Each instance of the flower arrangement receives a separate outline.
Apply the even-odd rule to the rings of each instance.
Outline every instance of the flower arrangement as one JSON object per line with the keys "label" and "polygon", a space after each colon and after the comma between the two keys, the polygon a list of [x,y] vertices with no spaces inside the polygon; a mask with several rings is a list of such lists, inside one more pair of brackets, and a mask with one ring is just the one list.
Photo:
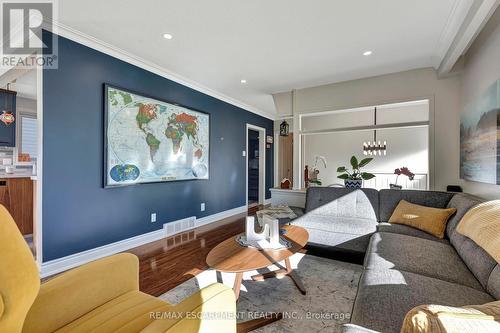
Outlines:
{"label": "flower arrangement", "polygon": [[398,179],[400,175],[403,175],[408,177],[410,181],[414,180],[415,174],[410,171],[407,167],[403,167],[395,169],[394,174],[397,175],[396,179],[395,184],[390,184],[390,188],[397,189],[402,189],[402,187],[401,185],[397,185]]}

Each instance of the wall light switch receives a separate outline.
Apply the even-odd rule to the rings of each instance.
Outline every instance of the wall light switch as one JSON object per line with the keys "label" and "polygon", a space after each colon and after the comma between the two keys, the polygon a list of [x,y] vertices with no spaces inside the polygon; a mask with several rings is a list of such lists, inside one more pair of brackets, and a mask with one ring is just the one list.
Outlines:
{"label": "wall light switch", "polygon": [[201,211],[205,211],[205,203],[201,203],[200,208]]}
{"label": "wall light switch", "polygon": [[151,223],[157,222],[156,221],[157,218],[156,213],[152,213],[151,216]]}
{"label": "wall light switch", "polygon": [[242,156],[245,157],[246,155],[246,151],[242,151]]}

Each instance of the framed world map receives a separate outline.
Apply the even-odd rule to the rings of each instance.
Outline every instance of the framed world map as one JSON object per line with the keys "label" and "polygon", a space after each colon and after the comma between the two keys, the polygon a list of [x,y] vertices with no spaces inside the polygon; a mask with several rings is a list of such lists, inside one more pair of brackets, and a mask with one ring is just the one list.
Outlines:
{"label": "framed world map", "polygon": [[145,96],[106,84],[104,84],[104,115],[105,166],[104,187],[111,187],[135,184],[198,179],[209,179],[209,126],[210,118],[209,114]]}

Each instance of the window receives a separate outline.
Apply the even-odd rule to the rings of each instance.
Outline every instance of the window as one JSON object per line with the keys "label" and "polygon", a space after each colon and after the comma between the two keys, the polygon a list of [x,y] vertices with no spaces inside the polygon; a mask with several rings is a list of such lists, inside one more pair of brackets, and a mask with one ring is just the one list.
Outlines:
{"label": "window", "polygon": [[[18,156],[22,154],[29,155],[31,161],[36,161],[37,157],[37,120],[34,115],[20,114],[18,121],[19,130],[18,151]],[[19,158],[19,162],[26,162],[21,159],[21,157],[17,157]]]}

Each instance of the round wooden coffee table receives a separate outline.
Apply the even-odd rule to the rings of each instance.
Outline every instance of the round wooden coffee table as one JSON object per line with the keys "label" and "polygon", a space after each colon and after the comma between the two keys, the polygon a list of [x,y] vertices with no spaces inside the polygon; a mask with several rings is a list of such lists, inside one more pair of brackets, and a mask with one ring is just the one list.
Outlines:
{"label": "round wooden coffee table", "polygon": [[303,295],[307,294],[305,288],[296,272],[291,267],[289,257],[296,253],[306,245],[309,236],[307,231],[301,227],[290,225],[282,227],[288,231],[282,236],[292,243],[291,248],[278,250],[260,250],[253,248],[243,247],[236,242],[235,236],[228,239],[219,244],[210,251],[206,259],[208,266],[218,271],[225,272],[236,273],[233,289],[238,300],[243,274],[243,273],[249,271],[265,268],[284,260],[286,268],[266,273],[254,275],[252,279],[257,281],[272,277],[278,277],[289,276]]}

